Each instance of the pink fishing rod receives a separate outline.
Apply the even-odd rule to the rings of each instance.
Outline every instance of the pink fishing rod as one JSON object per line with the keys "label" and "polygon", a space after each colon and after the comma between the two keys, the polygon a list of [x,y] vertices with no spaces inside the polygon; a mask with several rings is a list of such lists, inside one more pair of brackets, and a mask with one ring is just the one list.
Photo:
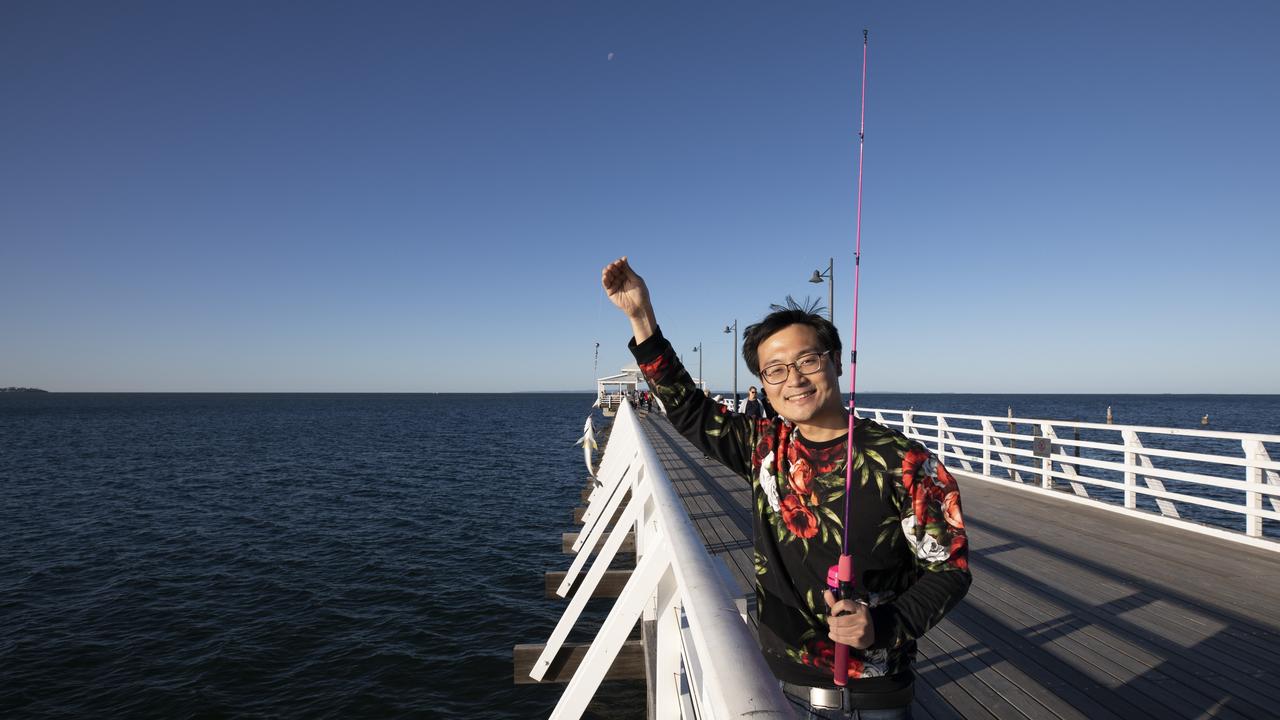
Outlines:
{"label": "pink fishing rod", "polygon": [[[849,533],[850,499],[852,492],[854,458],[853,454],[857,351],[858,305],[860,281],[860,260],[863,171],[863,151],[865,128],[866,85],[868,32],[864,27],[864,34],[859,141],[855,254],[855,276],[851,350],[850,354],[848,424],[846,463],[846,481],[842,551],[837,565],[838,599],[854,599],[855,592],[852,557],[849,552]],[[843,644],[836,644],[834,659],[834,683],[838,686],[846,686],[848,677],[848,665],[850,646]]]}

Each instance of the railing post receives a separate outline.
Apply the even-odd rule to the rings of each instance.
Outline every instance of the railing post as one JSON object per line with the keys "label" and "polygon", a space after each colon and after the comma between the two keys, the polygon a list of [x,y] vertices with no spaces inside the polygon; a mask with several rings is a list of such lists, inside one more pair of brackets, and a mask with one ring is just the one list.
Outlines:
{"label": "railing post", "polygon": [[[649,536],[650,547],[660,534],[659,523],[654,513],[653,498],[651,494],[645,498],[645,504],[641,507],[640,517],[637,522],[637,530],[636,537],[640,537],[641,521]],[[661,609],[660,593],[656,590],[645,607],[642,617],[644,621],[655,621]],[[637,561],[641,557],[637,555]]]}
{"label": "railing post", "polygon": [[903,423],[902,432],[904,436],[910,437],[913,417],[913,411],[909,410],[902,413]]}
{"label": "railing post", "polygon": [[1057,439],[1050,423],[1042,423],[1041,428],[1041,435],[1049,440],[1050,444],[1050,456],[1044,457],[1041,462],[1042,476],[1041,488],[1048,489],[1053,489],[1052,468],[1053,441]]}
{"label": "railing post", "polygon": [[680,706],[679,677],[681,672],[680,643],[676,608],[679,602],[677,581],[673,573],[668,573],[659,582],[656,594],[657,613],[654,618],[655,676],[652,681],[656,684],[654,691],[655,703],[654,718],[680,717]]}
{"label": "railing post", "polygon": [[[1242,440],[1243,449],[1246,459],[1254,463],[1261,461],[1267,454],[1262,442],[1255,440]],[[1262,518],[1253,514],[1246,514],[1246,535],[1253,537],[1262,537]],[[1247,489],[1245,493],[1245,503],[1246,511],[1262,509],[1263,494],[1257,490]],[[1262,468],[1255,464],[1251,464],[1245,468],[1245,481],[1251,485],[1259,485],[1263,483],[1263,475]]]}
{"label": "railing post", "polygon": [[994,428],[992,424],[989,420],[983,419],[981,422],[983,431],[982,438],[982,471],[984,476],[991,477],[991,469],[990,465],[991,459],[991,444]]}
{"label": "railing post", "polygon": [[937,456],[940,461],[945,463],[946,456],[945,443],[945,436],[944,432],[947,427],[945,417],[941,414],[936,414],[937,424],[937,437],[936,441],[937,447]]}
{"label": "railing post", "polygon": [[1124,507],[1131,509],[1136,509],[1136,493],[1132,488],[1136,487],[1138,459],[1137,450],[1143,447],[1135,431],[1125,429],[1121,431],[1125,446],[1124,457],[1124,483],[1125,487],[1124,496]]}

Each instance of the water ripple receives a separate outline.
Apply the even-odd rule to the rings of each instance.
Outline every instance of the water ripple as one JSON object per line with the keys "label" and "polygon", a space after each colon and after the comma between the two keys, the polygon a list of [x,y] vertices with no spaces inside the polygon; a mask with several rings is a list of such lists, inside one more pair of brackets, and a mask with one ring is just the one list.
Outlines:
{"label": "water ripple", "polygon": [[[0,559],[0,717],[50,718],[78,716],[193,717],[257,715],[339,717],[525,717],[546,715],[560,688],[516,686],[511,682],[511,646],[546,639],[562,607],[542,598],[542,570],[565,565],[558,543],[581,484],[580,455],[571,448],[589,396],[298,396],[54,395],[0,398],[1,468],[0,537],[8,551]],[[643,703],[637,691],[622,689],[627,704]]]}

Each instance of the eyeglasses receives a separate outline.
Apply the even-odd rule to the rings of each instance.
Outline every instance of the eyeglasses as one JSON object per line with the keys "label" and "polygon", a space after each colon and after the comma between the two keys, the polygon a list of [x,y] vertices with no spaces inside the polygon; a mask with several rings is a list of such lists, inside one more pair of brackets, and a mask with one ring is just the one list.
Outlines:
{"label": "eyeglasses", "polygon": [[771,365],[761,370],[761,376],[764,381],[774,385],[782,383],[789,377],[790,367],[794,366],[800,375],[810,375],[823,370],[825,358],[830,351],[823,351],[818,353],[811,353],[800,356],[793,363],[781,363]]}

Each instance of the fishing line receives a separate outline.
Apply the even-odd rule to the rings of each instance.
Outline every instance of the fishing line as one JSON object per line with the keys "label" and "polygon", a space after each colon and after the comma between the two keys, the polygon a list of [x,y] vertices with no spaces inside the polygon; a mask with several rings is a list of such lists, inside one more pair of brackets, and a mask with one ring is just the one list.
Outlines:
{"label": "fishing line", "polygon": [[596,334],[593,367],[592,383],[594,388],[592,391],[598,393],[598,386],[596,386],[599,377],[598,370],[598,363],[600,343],[599,339],[601,335],[602,325],[602,314],[605,301],[605,295],[598,288],[594,294],[597,298],[597,318],[595,322],[596,330]]}
{"label": "fishing line", "polygon": [[[852,558],[849,552],[849,534],[850,500],[852,492],[854,426],[857,350],[858,304],[860,282],[861,226],[863,178],[863,151],[865,132],[865,119],[868,31],[864,28],[860,114],[855,253],[855,274],[849,385],[848,426],[846,445],[846,480],[841,554],[837,565],[838,599],[853,599],[855,595]],[[837,686],[846,686],[848,677],[849,646],[839,642],[835,647],[834,682]]]}

